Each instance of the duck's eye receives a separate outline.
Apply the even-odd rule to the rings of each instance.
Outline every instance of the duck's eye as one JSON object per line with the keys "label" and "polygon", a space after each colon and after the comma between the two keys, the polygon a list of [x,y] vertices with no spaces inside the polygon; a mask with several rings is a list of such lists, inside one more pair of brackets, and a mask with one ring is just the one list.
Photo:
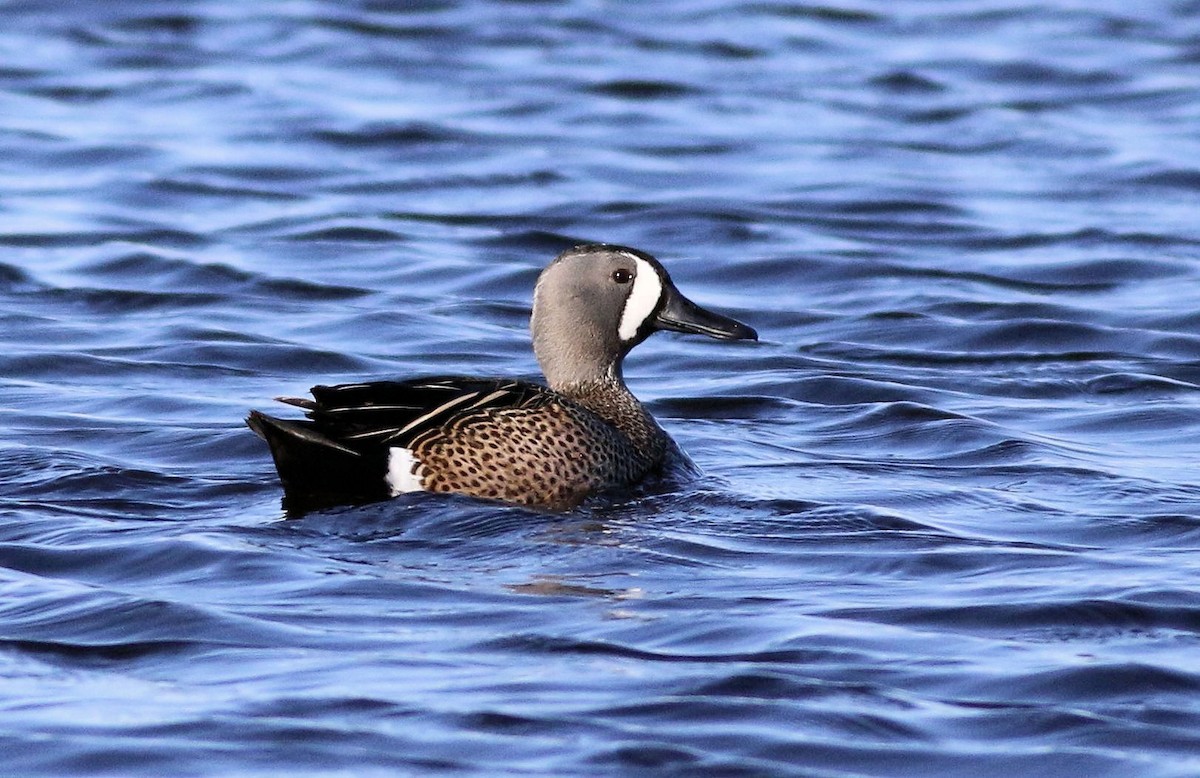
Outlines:
{"label": "duck's eye", "polygon": [[628,270],[622,268],[614,271],[612,275],[612,279],[619,284],[625,284],[631,281],[634,275]]}

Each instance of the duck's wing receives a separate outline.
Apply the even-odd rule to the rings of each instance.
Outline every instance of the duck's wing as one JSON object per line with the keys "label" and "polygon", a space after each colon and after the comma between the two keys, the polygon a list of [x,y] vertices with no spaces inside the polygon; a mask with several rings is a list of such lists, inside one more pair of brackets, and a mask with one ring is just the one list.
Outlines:
{"label": "duck's wing", "polygon": [[305,408],[315,430],[351,448],[379,446],[388,447],[406,447],[425,433],[442,429],[460,417],[493,409],[528,408],[544,403],[552,396],[546,387],[522,381],[457,377],[435,377],[405,381],[387,381],[312,387],[313,401],[283,400]]}

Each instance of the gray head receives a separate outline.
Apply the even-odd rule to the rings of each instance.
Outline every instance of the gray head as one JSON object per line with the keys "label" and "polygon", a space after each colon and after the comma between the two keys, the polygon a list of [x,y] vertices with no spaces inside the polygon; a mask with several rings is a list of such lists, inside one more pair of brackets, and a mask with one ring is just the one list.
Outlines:
{"label": "gray head", "polygon": [[556,389],[597,381],[621,381],[621,360],[634,347],[659,329],[708,335],[720,339],[758,339],[753,328],[698,307],[679,292],[659,262],[647,253],[618,245],[590,244],[575,247],[559,255],[541,274],[535,288],[531,325],[534,351],[550,386]]}

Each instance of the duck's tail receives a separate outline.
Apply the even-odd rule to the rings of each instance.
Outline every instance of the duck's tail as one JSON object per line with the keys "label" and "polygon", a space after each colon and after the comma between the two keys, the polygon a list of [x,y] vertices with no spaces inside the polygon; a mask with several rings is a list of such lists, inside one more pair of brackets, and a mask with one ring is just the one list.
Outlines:
{"label": "duck's tail", "polygon": [[387,460],[383,453],[356,450],[330,438],[315,429],[312,422],[284,420],[252,410],[245,420],[250,429],[267,442],[285,492],[284,507],[289,513],[298,514],[336,505],[370,502],[385,499],[391,495],[386,483]]}

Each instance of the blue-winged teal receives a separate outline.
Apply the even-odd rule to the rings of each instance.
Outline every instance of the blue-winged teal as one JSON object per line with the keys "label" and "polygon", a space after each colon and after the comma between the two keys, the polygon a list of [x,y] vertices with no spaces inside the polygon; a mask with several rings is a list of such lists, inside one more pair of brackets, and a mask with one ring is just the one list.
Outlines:
{"label": "blue-winged teal", "polygon": [[455,492],[519,504],[559,509],[571,507],[597,491],[634,484],[661,468],[676,446],[628,389],[621,374],[624,355],[658,329],[701,334],[720,339],[758,339],[753,328],[698,307],[679,292],[658,260],[643,252],[617,245],[591,244],[563,252],[541,274],[535,288],[531,322],[533,348],[550,388],[514,380],[444,377],[313,387],[313,399],[277,398],[307,411],[308,421],[285,421],[252,410],[246,423],[268,443],[285,490],[285,504],[294,512],[333,505],[374,501],[411,491]]}

